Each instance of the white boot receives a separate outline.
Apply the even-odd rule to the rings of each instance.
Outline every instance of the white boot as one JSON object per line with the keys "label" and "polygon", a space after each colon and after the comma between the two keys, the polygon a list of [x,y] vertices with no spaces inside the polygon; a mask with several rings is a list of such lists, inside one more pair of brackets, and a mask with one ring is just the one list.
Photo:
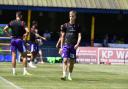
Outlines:
{"label": "white boot", "polygon": [[13,68],[12,69],[13,76],[17,75],[16,74],[16,70],[17,69]]}
{"label": "white boot", "polygon": [[24,67],[23,71],[23,75],[33,75],[29,73],[28,73],[26,69],[26,67]]}
{"label": "white boot", "polygon": [[64,71],[63,72],[63,77],[62,75],[61,80],[66,80],[67,73]]}
{"label": "white boot", "polygon": [[29,67],[33,68],[37,68],[31,61],[28,63]]}
{"label": "white boot", "polygon": [[72,80],[70,71],[68,74],[68,80],[72,81],[70,80]]}

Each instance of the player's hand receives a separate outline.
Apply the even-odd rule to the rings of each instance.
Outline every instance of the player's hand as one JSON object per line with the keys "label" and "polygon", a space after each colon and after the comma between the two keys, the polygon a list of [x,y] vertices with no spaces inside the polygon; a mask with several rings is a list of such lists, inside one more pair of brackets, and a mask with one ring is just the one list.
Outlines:
{"label": "player's hand", "polygon": [[27,40],[28,35],[25,33],[23,36],[23,40]]}
{"label": "player's hand", "polygon": [[56,44],[56,48],[59,48],[59,44]]}
{"label": "player's hand", "polygon": [[62,48],[60,48],[58,53],[61,55],[62,53]]}
{"label": "player's hand", "polygon": [[77,49],[79,46],[77,43],[74,47],[74,49]]}
{"label": "player's hand", "polygon": [[35,36],[37,37],[41,36],[39,34],[35,33]]}
{"label": "player's hand", "polygon": [[44,36],[43,40],[47,41],[47,40]]}

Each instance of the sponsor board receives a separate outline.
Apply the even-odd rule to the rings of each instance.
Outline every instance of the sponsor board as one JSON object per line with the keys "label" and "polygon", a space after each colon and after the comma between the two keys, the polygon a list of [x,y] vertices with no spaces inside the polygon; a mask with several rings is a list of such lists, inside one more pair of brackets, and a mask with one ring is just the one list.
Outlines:
{"label": "sponsor board", "polygon": [[77,50],[77,62],[82,63],[88,63],[103,64],[128,64],[128,49],[120,48],[106,48],[98,47],[100,48],[96,47],[79,47]]}
{"label": "sponsor board", "polygon": [[96,65],[97,61],[98,57],[97,58],[98,54],[98,49],[93,47],[92,48],[90,47],[79,47],[77,50],[76,54],[77,56],[77,62],[80,63],[95,63]]}

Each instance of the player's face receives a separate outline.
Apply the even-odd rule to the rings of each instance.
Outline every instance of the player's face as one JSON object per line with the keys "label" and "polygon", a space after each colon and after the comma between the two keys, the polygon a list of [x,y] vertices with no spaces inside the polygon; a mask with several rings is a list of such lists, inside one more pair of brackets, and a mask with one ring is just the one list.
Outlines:
{"label": "player's face", "polygon": [[71,13],[70,11],[69,16],[70,21],[75,21],[76,17],[76,14],[72,12]]}
{"label": "player's face", "polygon": [[21,21],[23,17],[22,15],[20,16],[16,15],[16,18],[19,18]]}
{"label": "player's face", "polygon": [[21,15],[20,18],[21,19],[24,17]]}

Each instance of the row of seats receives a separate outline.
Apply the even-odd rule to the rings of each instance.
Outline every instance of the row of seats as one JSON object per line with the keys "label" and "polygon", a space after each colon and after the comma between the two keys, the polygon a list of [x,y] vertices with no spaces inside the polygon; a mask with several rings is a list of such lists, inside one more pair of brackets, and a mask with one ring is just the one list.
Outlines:
{"label": "row of seats", "polygon": [[[62,62],[62,58],[60,57],[46,57],[46,61],[51,64],[58,63]],[[6,54],[8,55],[0,55],[0,62],[11,62],[11,54]]]}
{"label": "row of seats", "polygon": [[8,54],[4,55],[0,54],[0,62],[11,62],[11,54]]}

